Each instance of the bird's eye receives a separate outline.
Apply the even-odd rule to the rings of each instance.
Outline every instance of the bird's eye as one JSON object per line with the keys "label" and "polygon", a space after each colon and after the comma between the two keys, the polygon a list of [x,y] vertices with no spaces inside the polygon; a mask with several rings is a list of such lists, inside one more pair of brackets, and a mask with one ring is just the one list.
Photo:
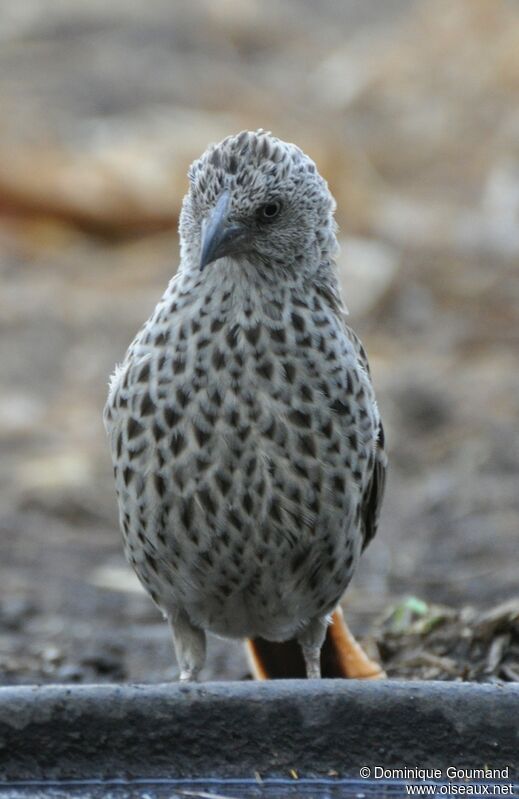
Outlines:
{"label": "bird's eye", "polygon": [[258,218],[263,221],[270,221],[278,216],[281,210],[281,202],[276,200],[265,204],[259,207],[257,214]]}

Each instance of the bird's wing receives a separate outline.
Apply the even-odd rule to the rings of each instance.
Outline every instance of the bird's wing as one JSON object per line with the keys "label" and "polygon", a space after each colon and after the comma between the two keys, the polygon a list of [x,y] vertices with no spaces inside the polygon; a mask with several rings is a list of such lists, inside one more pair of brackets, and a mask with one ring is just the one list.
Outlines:
{"label": "bird's wing", "polygon": [[374,464],[371,478],[362,497],[361,516],[363,523],[363,542],[362,549],[364,550],[374,537],[377,531],[380,512],[385,489],[387,466],[387,456],[384,449],[384,433],[382,422],[379,421],[376,444]]}
{"label": "bird's wing", "polygon": [[[363,551],[376,534],[385,487],[387,467],[387,456],[385,450],[385,440],[383,426],[379,416],[372,473],[362,497],[361,516],[363,527]],[[337,284],[327,282],[318,285],[313,288],[329,306],[342,323],[345,332],[355,349],[359,363],[364,370],[369,379],[371,379],[368,359],[362,343],[357,335],[346,322],[346,313]]]}
{"label": "bird's wing", "polygon": [[[378,424],[374,455],[374,462],[371,476],[362,497],[361,512],[361,517],[363,525],[363,542],[362,549],[364,550],[374,537],[377,531],[381,507],[385,489],[387,466],[387,456],[385,450],[385,440],[384,429],[380,417],[378,417]],[[343,316],[345,330],[356,350],[359,362],[366,373],[370,377],[369,364],[366,353],[360,340],[356,334],[347,324]]]}

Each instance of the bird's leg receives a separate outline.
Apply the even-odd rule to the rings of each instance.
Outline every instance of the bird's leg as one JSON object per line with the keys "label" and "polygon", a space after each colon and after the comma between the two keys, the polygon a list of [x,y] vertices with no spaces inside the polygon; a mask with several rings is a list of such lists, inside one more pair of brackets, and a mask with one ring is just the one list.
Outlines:
{"label": "bird's leg", "polygon": [[317,679],[321,678],[321,649],[326,636],[327,622],[325,618],[317,618],[312,621],[298,637],[298,641],[301,647],[306,667],[307,678],[312,679]]}
{"label": "bird's leg", "polygon": [[321,651],[319,647],[302,646],[303,657],[305,661],[307,676],[308,679],[321,679],[321,672],[320,657]]}
{"label": "bird's leg", "polygon": [[192,625],[185,611],[176,611],[167,617],[172,633],[175,651],[180,670],[180,681],[196,681],[205,662],[206,652],[206,633]]}
{"label": "bird's leg", "polygon": [[337,607],[332,616],[332,623],[328,630],[327,641],[324,648],[324,663],[328,655],[333,654],[340,676],[355,679],[378,679],[387,677],[380,665],[368,657],[347,626],[341,608]]}

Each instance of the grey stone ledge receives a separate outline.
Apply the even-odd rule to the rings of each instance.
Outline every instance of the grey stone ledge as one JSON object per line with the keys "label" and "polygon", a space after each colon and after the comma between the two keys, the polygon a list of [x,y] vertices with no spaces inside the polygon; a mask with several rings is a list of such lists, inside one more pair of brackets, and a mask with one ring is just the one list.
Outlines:
{"label": "grey stone ledge", "polygon": [[194,684],[12,687],[0,688],[0,781],[47,780],[220,777],[288,776],[292,768],[301,776],[326,776],[331,770],[342,776],[357,776],[361,765],[433,767],[511,767],[510,777],[516,778],[519,757],[519,684],[502,686],[436,682],[420,682],[324,680]]}

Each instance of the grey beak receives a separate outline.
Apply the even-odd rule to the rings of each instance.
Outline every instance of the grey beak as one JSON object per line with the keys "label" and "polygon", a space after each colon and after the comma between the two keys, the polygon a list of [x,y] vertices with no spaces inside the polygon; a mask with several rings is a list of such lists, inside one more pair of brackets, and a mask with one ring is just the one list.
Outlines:
{"label": "grey beak", "polygon": [[244,242],[245,230],[243,226],[238,224],[229,224],[227,217],[230,199],[229,193],[225,190],[219,197],[215,206],[208,216],[203,225],[202,232],[202,242],[200,262],[200,272],[204,269],[207,265],[227,255],[236,254],[239,250],[239,245]]}

